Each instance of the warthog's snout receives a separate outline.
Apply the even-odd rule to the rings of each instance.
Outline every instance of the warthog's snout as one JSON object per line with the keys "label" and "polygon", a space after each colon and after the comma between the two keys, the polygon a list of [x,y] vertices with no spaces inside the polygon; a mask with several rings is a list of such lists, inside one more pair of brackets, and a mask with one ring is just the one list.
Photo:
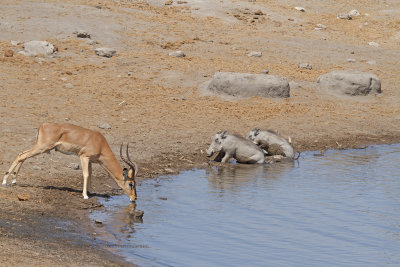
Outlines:
{"label": "warthog's snout", "polygon": [[211,149],[207,149],[206,151],[206,155],[207,157],[211,157],[214,153],[215,152]]}

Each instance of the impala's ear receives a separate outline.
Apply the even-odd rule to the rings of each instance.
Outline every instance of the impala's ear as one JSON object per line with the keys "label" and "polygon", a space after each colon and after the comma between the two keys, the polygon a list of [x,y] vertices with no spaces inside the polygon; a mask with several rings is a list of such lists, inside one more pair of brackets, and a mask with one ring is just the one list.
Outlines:
{"label": "impala's ear", "polygon": [[255,129],[254,130],[254,136],[257,136],[259,134],[260,130],[261,129],[257,128]]}
{"label": "impala's ear", "polygon": [[129,170],[126,168],[124,168],[123,171],[124,181],[127,181],[129,178],[128,173],[129,175]]}
{"label": "impala's ear", "polygon": [[134,178],[134,171],[131,167],[128,172],[128,177],[130,180],[134,180],[135,176]]}

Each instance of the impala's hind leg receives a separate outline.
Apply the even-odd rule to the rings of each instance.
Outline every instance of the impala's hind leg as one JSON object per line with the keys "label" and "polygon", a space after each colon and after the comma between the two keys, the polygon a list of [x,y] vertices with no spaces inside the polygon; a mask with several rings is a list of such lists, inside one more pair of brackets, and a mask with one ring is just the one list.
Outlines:
{"label": "impala's hind leg", "polygon": [[12,164],[8,171],[6,173],[3,179],[2,185],[6,185],[8,177],[12,174],[14,177],[14,181],[20,169],[23,162],[27,159],[50,150],[54,147],[52,146],[45,146],[36,144],[32,149],[23,152],[19,154]]}

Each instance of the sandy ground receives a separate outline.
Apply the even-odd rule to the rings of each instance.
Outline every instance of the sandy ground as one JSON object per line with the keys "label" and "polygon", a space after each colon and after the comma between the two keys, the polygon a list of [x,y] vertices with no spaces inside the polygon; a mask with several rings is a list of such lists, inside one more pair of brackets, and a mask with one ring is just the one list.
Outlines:
{"label": "sandy ground", "polygon": [[[297,150],[325,150],[331,148],[363,147],[372,144],[400,142],[400,31],[400,2],[395,0],[379,1],[313,1],[301,2],[306,12],[294,10],[299,1],[258,0],[254,2],[236,1],[187,0],[182,4],[164,5],[164,1],[67,1],[4,1],[0,6],[0,167],[5,172],[17,154],[34,144],[38,126],[44,122],[66,122],[102,131],[116,154],[121,142],[131,142],[131,155],[139,164],[138,180],[206,165],[209,161],[202,152],[207,148],[210,136],[221,129],[243,134],[255,127],[274,129],[291,138]],[[69,169],[68,163],[79,163],[79,158],[51,152],[29,160],[22,167],[17,186],[0,188],[0,266],[84,265],[120,266],[123,261],[105,250],[107,245],[97,240],[95,223],[88,220],[88,213],[99,206],[97,199],[121,193],[113,182],[100,167],[95,166],[93,182],[96,194],[86,201],[81,199],[82,171]],[[287,77],[291,85],[291,97],[287,99],[272,99],[254,98],[231,101],[201,94],[198,88],[218,71],[260,73],[267,68],[270,73]],[[338,69],[354,69],[373,72],[381,79],[383,93],[377,96],[357,97],[338,97],[330,95],[319,89],[315,82],[319,75]],[[18,53],[24,41],[47,40],[58,47],[58,53],[52,56],[26,57]],[[109,58],[95,56],[95,47],[109,47],[117,50],[116,56]],[[349,20],[337,19],[337,14],[348,12],[356,8],[362,15]],[[87,39],[77,38],[72,32],[80,29],[88,31],[96,44],[90,45]],[[187,56],[183,58],[168,57],[168,52],[183,50]],[[262,51],[262,58],[247,57],[250,51]],[[297,68],[299,62],[312,64],[312,70]],[[112,129],[104,130],[96,127],[101,122],[108,122]],[[18,201],[19,194],[28,194],[28,201]],[[317,23],[327,25],[325,30],[315,30]],[[16,51],[12,57],[3,56],[8,49]],[[368,42],[377,42],[379,47],[369,46]],[[15,47],[11,40],[23,42]],[[254,15],[260,9],[264,15]]]}

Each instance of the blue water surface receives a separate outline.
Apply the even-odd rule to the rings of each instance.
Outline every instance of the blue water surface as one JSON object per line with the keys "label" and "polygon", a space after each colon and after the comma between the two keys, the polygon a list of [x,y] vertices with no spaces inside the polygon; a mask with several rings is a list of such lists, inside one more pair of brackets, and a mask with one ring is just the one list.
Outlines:
{"label": "blue water surface", "polygon": [[143,223],[135,222],[129,215],[130,207],[125,196],[114,197],[105,203],[106,211],[94,212],[91,217],[103,220],[109,236],[105,237],[116,252],[124,256],[128,261],[143,266],[400,266],[400,176],[398,170],[400,163],[400,145],[383,145],[360,150],[327,151],[323,157],[313,152],[303,153],[299,161],[264,165],[251,165],[233,164],[201,170],[188,171],[176,176],[162,177],[156,180],[143,181],[138,190],[137,208],[144,211]]}

